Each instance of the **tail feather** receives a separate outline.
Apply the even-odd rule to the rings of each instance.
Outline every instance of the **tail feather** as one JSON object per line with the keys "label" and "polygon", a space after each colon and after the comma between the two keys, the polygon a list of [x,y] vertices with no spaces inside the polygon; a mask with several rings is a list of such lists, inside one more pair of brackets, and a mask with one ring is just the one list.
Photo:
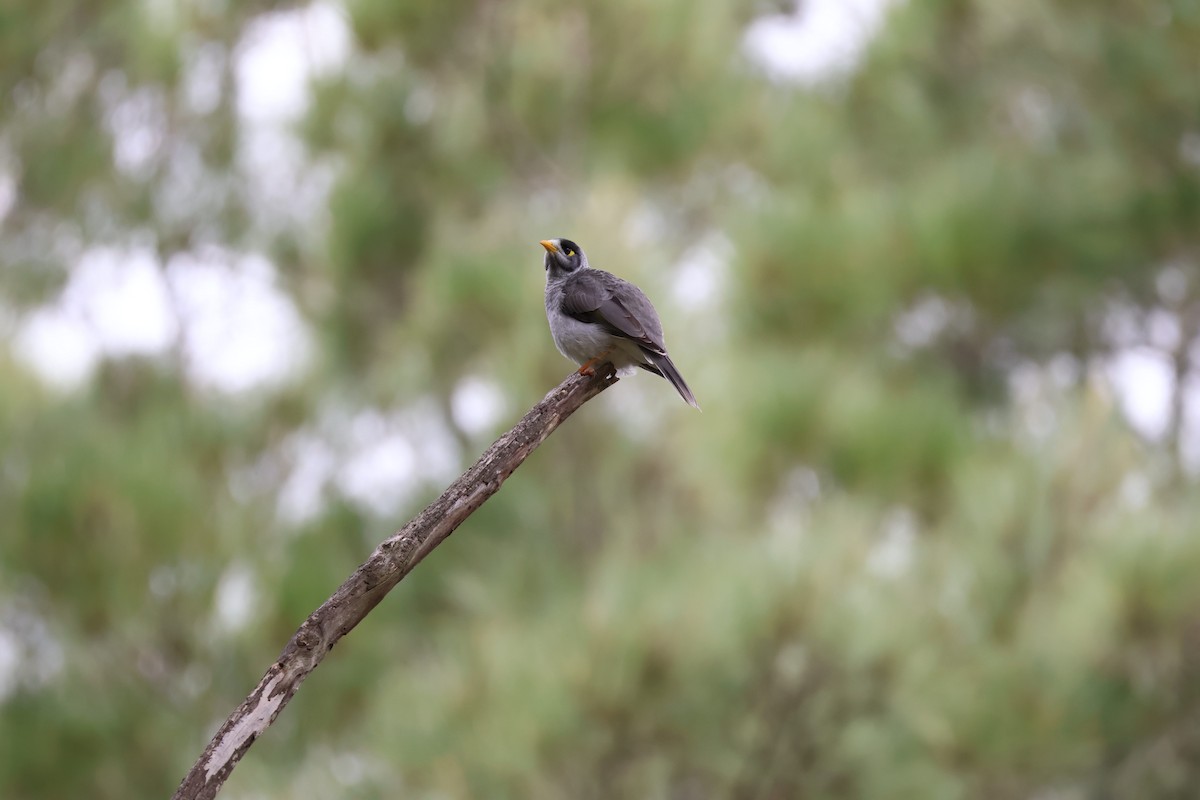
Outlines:
{"label": "tail feather", "polygon": [[651,364],[642,366],[649,371],[655,372],[669,381],[687,403],[700,411],[700,407],[686,382],[675,366],[669,356],[664,353],[660,354],[642,349]]}

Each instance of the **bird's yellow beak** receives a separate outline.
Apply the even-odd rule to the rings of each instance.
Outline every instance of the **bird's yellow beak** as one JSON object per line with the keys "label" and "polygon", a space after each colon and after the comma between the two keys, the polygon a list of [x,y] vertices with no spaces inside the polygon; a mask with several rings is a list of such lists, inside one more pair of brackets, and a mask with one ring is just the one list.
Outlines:
{"label": "bird's yellow beak", "polygon": [[547,251],[553,253],[558,252],[557,247],[553,241],[549,240],[541,240],[540,243]]}

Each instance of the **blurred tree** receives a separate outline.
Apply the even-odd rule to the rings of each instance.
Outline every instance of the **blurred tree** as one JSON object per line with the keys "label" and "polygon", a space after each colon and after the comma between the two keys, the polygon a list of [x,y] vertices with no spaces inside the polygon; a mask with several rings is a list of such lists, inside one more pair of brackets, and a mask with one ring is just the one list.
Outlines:
{"label": "blurred tree", "polygon": [[[1038,3],[1027,0],[913,0],[895,5],[855,72],[812,88],[766,77],[745,52],[745,30],[766,4],[601,2],[262,4],[46,3],[0,9],[0,328],[9,344],[0,357],[0,759],[0,796],[163,797],[304,616],[391,530],[567,370],[545,331],[537,239],[569,234],[600,266],[636,280],[657,302],[678,361],[706,410],[690,416],[661,381],[624,381],[569,424],[331,657],[229,781],[231,796],[468,797],[1185,797],[1200,778],[1194,711],[1200,679],[1200,540],[1188,453],[1200,315],[1200,5],[1192,0]],[[180,265],[233,254],[267,255],[273,285],[298,312],[316,347],[289,379],[233,394],[198,378]],[[16,354],[36,315],[62,297],[96,249],[150,253],[175,322],[167,345],[147,355],[102,346],[96,366],[77,386],[45,385]],[[345,32],[348,52],[316,71],[304,113],[280,124],[253,107],[247,54],[285,20],[297,21],[309,48]],[[1157,354],[1174,378],[1163,438],[1138,438],[1116,415],[1107,365],[1134,347]]]}

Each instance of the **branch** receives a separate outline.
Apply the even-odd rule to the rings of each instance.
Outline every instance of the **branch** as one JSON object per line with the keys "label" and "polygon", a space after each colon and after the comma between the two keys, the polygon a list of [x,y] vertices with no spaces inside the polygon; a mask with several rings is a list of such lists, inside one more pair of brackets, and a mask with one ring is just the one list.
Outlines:
{"label": "branch", "polygon": [[376,548],[370,557],[302,624],[254,690],[226,720],[181,783],[172,800],[207,800],[215,797],[250,745],[271,725],[308,676],[342,636],[350,631],[427,555],[500,488],[507,477],[575,410],[617,381],[612,365],[604,364],[591,378],[572,373],[497,441],[433,503]]}

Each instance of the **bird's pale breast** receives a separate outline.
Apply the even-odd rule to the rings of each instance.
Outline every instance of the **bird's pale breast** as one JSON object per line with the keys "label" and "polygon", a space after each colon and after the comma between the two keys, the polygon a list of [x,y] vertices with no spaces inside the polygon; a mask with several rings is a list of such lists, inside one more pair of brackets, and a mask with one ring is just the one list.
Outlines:
{"label": "bird's pale breast", "polygon": [[646,360],[637,344],[631,340],[613,335],[597,324],[580,321],[561,312],[559,305],[561,301],[561,287],[548,287],[546,294],[546,309],[553,340],[559,352],[569,359],[580,365],[607,352],[606,360],[611,361],[621,375],[627,375],[635,371],[638,364]]}

